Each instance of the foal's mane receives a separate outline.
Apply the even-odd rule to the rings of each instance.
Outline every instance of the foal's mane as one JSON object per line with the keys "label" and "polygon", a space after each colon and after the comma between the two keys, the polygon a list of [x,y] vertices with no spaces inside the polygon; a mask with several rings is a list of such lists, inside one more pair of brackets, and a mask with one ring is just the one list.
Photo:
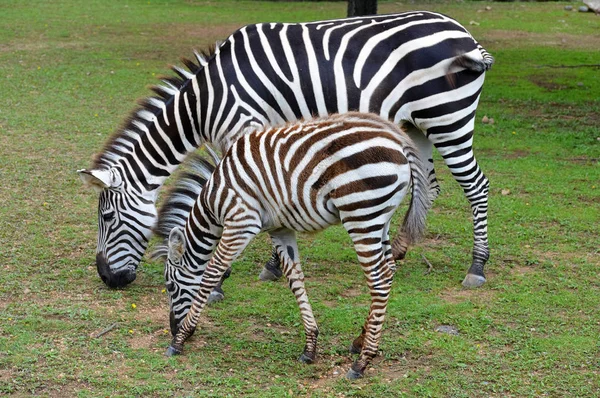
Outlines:
{"label": "foal's mane", "polygon": [[199,154],[195,152],[185,160],[185,165],[184,170],[178,173],[175,178],[175,184],[169,190],[164,197],[158,211],[158,220],[153,232],[160,238],[167,239],[171,230],[176,227],[184,227],[190,212],[194,205],[204,186],[214,171],[221,159],[209,146],[204,146],[205,150],[212,160],[212,163],[208,161]]}

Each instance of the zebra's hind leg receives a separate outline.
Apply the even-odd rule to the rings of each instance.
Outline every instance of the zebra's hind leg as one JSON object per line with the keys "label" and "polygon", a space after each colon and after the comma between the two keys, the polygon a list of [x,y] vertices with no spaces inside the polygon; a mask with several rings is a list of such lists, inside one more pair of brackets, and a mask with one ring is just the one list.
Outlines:
{"label": "zebra's hind leg", "polygon": [[472,145],[472,135],[474,124],[474,116],[466,125],[465,129],[471,133],[465,135],[468,139],[459,150],[454,146],[445,146],[440,143],[436,146],[453,175],[454,179],[459,183],[471,205],[473,217],[473,224],[474,242],[472,263],[465,278],[462,283],[464,287],[471,288],[479,287],[485,283],[484,267],[489,257],[489,253],[487,225],[489,181],[480,168],[473,152]]}
{"label": "zebra's hind leg", "polygon": [[275,247],[273,247],[272,255],[268,262],[266,263],[259,276],[260,281],[274,281],[279,280],[283,273],[281,269],[280,260],[279,256]]}
{"label": "zebra's hind leg", "polygon": [[[368,226],[376,225],[378,220],[374,220],[361,227],[355,223],[345,223],[342,218],[343,225],[349,233],[353,241],[355,250],[366,278],[370,290],[371,302],[369,313],[360,335],[352,342],[351,351],[356,352],[360,349],[360,355],[346,375],[350,379],[356,379],[363,376],[365,370],[377,353],[394,273],[392,257],[386,254],[384,242],[389,241],[389,237],[382,238],[382,231],[370,231]],[[389,226],[389,219],[383,223]],[[357,231],[368,231],[370,232],[355,232]]]}
{"label": "zebra's hind leg", "polygon": [[295,232],[288,229],[279,229],[270,233],[274,246],[282,265],[283,273],[288,281],[289,286],[296,298],[299,308],[306,335],[306,343],[303,352],[299,358],[300,361],[309,364],[314,362],[316,358],[317,339],[319,331],[313,313],[312,308],[309,302],[304,283],[304,275],[299,262],[299,257]]}
{"label": "zebra's hind leg", "polygon": [[[403,123],[402,128],[409,136],[417,147],[425,167],[425,172],[428,178],[429,184],[429,196],[432,202],[438,197],[441,189],[438,181],[436,177],[432,154],[433,152],[433,144],[429,141],[424,133],[416,127],[409,123]],[[400,231],[393,240],[392,247],[393,258],[397,261],[404,259],[409,245],[404,233]]]}

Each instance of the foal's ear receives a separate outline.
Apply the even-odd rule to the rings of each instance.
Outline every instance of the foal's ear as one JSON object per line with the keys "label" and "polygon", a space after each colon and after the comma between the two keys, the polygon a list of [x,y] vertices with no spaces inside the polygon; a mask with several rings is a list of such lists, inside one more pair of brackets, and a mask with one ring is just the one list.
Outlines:
{"label": "foal's ear", "polygon": [[78,175],[86,187],[91,187],[95,192],[99,193],[106,188],[114,188],[121,185],[121,179],[118,173],[113,169],[93,169],[89,170],[85,169],[77,170]]}
{"label": "foal's ear", "polygon": [[182,257],[185,251],[185,237],[183,231],[180,227],[176,227],[171,230],[169,235],[168,244],[168,259],[174,262],[178,262]]}

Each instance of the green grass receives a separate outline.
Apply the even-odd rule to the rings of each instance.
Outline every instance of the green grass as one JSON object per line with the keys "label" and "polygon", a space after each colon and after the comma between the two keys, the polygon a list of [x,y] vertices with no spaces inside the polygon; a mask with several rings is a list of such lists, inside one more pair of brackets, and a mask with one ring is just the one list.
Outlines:
{"label": "green grass", "polygon": [[[597,68],[580,65],[600,64],[598,18],[590,13],[565,12],[562,3],[428,3],[413,6],[380,1],[380,13],[422,8],[440,11],[460,20],[497,59],[485,85],[478,112],[474,149],[491,183],[489,230],[492,255],[487,267],[488,283],[476,291],[461,290],[460,283],[469,265],[472,244],[470,211],[460,189],[438,157],[436,166],[443,190],[429,217],[427,239],[411,251],[397,273],[378,357],[364,379],[350,384],[343,376],[354,358],[345,350],[359,331],[368,310],[369,294],[347,237],[340,228],[301,237],[300,247],[307,287],[321,331],[317,364],[308,367],[296,361],[305,341],[296,302],[284,283],[259,283],[256,276],[271,250],[266,237],[257,239],[234,266],[234,272],[225,285],[227,300],[205,311],[200,327],[181,357],[167,359],[162,355],[168,344],[168,304],[163,289],[162,264],[143,262],[134,284],[120,291],[104,287],[95,270],[96,196],[81,185],[74,170],[88,166],[92,156],[129,113],[158,75],[167,73],[167,66],[248,23],[262,21],[304,21],[344,16],[345,2],[153,1],[73,1],[52,2],[3,1],[0,5],[0,176],[4,182],[0,200],[0,394],[55,396],[350,396],[361,397],[598,396],[600,392],[599,328],[600,276],[600,76]],[[458,337],[434,332],[443,323],[459,328]],[[495,119],[494,125],[479,123],[483,114]],[[434,265],[427,276],[423,255]],[[116,323],[112,330],[97,339],[96,334]]]}

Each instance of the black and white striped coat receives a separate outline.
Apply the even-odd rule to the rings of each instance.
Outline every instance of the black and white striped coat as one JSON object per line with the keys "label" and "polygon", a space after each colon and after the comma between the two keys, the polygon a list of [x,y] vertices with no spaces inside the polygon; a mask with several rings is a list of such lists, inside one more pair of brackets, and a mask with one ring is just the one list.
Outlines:
{"label": "black and white striped coat", "polygon": [[[90,169],[80,170],[81,178],[100,192],[98,215],[99,230],[97,252],[98,273],[109,286],[122,286],[135,279],[136,268],[146,248],[156,217],[155,204],[159,188],[191,151],[207,141],[225,152],[245,127],[283,124],[289,121],[352,111],[373,112],[395,123],[404,125],[426,160],[430,197],[435,198],[439,190],[431,157],[434,144],[470,201],[474,217],[474,238],[473,261],[465,285],[475,286],[485,281],[483,267],[488,258],[487,219],[488,181],[479,168],[472,149],[474,120],[486,70],[491,67],[493,59],[459,23],[444,15],[423,11],[396,14],[304,23],[268,23],[245,26],[232,34],[209,56],[198,55],[198,64],[185,60],[188,70],[174,68],[180,77],[165,80],[164,85],[154,88],[158,96],[147,99],[123,129],[111,138]],[[398,241],[395,256],[402,257],[406,249],[406,242]]]}
{"label": "black and white striped coat", "polygon": [[[371,292],[371,309],[362,333],[353,344],[354,350],[362,353],[349,372],[349,377],[360,377],[371,360],[376,354],[395,267],[389,237],[390,220],[412,183],[412,200],[402,230],[411,242],[418,239],[424,231],[426,214],[430,205],[427,182],[417,151],[409,138],[395,125],[375,115],[348,113],[327,118],[299,122],[246,134],[233,144],[206,183],[201,177],[196,184],[188,177],[166,201],[160,213],[158,228],[164,235],[168,230],[168,248],[159,249],[159,253],[167,254],[165,275],[171,310],[171,328],[174,336],[169,354],[181,352],[184,341],[194,332],[200,313],[213,289],[231,264],[256,235],[267,230],[282,261],[282,268],[299,305],[307,338],[306,347],[300,359],[309,363],[315,359],[318,330],[304,286],[296,239],[295,231],[316,231],[341,222],[350,236]],[[184,224],[182,209],[189,209],[190,192],[199,192]]]}

